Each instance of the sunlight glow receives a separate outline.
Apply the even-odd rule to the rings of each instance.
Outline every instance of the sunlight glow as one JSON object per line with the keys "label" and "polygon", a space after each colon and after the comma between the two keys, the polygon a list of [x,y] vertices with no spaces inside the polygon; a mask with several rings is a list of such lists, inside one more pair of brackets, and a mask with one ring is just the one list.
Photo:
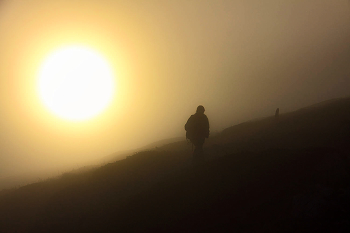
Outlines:
{"label": "sunlight glow", "polygon": [[67,120],[77,121],[89,119],[97,115],[107,108],[113,97],[115,91],[114,76],[111,68],[106,60],[95,51],[89,48],[81,46],[69,46],[57,50],[48,56],[43,63],[40,69],[38,83],[38,93],[42,101],[47,108],[56,115]]}

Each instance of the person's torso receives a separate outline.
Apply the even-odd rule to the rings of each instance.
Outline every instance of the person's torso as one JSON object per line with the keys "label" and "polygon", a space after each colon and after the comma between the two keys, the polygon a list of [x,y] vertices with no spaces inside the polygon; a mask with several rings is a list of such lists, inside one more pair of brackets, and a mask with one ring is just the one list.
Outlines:
{"label": "person's torso", "polygon": [[192,118],[191,129],[194,137],[205,137],[208,131],[208,120],[205,114],[195,114],[191,116]]}

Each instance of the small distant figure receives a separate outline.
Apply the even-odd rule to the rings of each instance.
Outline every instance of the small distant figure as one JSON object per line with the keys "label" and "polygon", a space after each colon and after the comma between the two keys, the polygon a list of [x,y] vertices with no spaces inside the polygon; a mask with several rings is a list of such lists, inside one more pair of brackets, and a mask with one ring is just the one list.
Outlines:
{"label": "small distant figure", "polygon": [[278,121],[279,117],[279,108],[277,108],[275,114],[275,120]]}
{"label": "small distant figure", "polygon": [[185,125],[186,134],[186,138],[190,140],[194,146],[195,147],[193,153],[193,161],[196,163],[203,161],[203,145],[205,141],[206,140],[204,139],[209,137],[209,121],[206,115],[204,114],[205,110],[203,106],[199,105],[197,109],[195,114],[190,116],[190,117]]}

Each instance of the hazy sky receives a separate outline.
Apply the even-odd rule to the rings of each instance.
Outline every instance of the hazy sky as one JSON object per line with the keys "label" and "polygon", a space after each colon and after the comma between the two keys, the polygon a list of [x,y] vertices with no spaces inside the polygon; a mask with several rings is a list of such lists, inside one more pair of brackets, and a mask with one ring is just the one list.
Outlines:
{"label": "hazy sky", "polygon": [[[335,97],[349,96],[350,74],[350,5],[348,0],[241,0],[176,0],[135,0],[131,1],[75,0],[1,0],[0,8],[0,177],[36,169],[59,167],[63,165],[78,166],[116,151],[136,148],[161,139],[186,135],[182,126],[200,103],[204,106],[213,131],[219,131],[228,126],[263,116],[272,115],[278,106],[282,113]],[[70,44],[81,44],[98,50],[109,60],[115,71],[118,90],[117,98],[101,116],[86,122],[70,123],[51,115],[38,100],[35,93],[37,73],[43,59],[55,48]]]}

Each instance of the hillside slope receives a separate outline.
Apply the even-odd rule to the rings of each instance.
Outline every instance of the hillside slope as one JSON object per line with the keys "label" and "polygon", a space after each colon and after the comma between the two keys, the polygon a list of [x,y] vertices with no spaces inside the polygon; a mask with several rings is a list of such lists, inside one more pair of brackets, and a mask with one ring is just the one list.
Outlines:
{"label": "hillside slope", "polygon": [[313,106],[294,112],[281,115],[278,122],[272,117],[244,123],[229,128],[206,142],[206,162],[200,166],[192,166],[190,146],[184,142],[177,142],[149,151],[140,152],[123,160],[108,164],[97,169],[76,174],[68,173],[61,177],[11,190],[0,192],[0,232],[144,232],[151,231],[174,232],[193,232],[234,230],[242,232],[314,232],[324,230],[335,232],[342,232],[350,230],[350,190],[349,186],[350,124],[350,99],[347,98]]}

